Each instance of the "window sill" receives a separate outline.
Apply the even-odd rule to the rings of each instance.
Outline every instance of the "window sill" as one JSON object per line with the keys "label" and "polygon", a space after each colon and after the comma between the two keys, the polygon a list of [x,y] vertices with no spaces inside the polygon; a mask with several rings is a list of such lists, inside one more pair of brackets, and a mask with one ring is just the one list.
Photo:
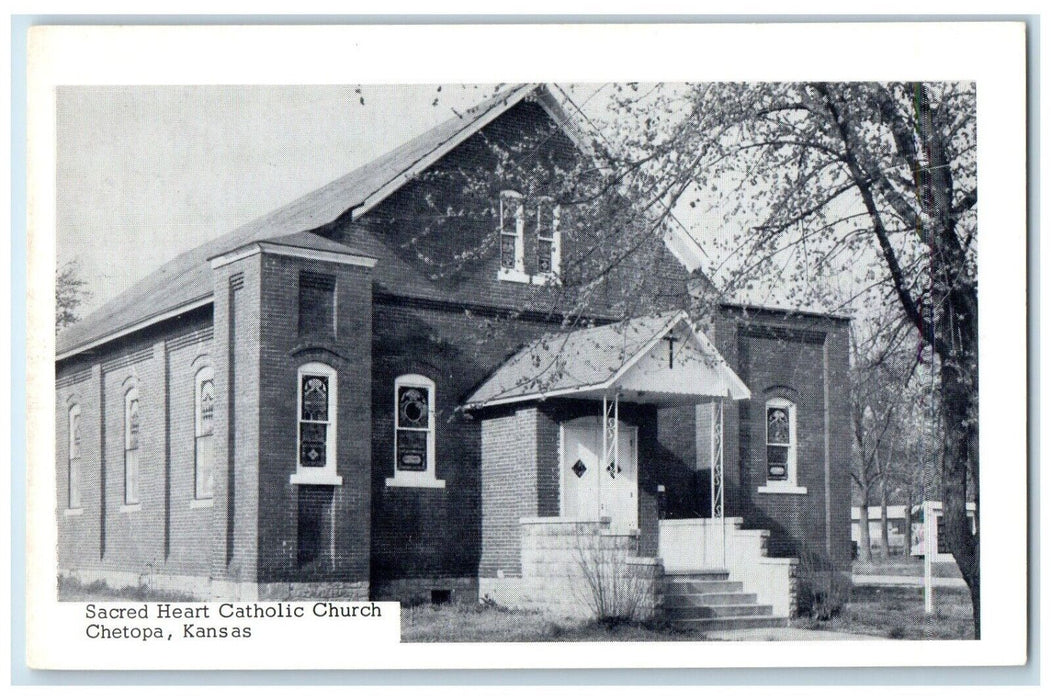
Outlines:
{"label": "window sill", "polygon": [[120,510],[121,513],[129,513],[138,512],[142,510],[142,505],[141,501],[136,503],[126,504],[121,505]]}
{"label": "window sill", "polygon": [[213,505],[213,498],[210,497],[206,498],[192,499],[189,506],[192,509],[200,509],[211,508]]}
{"label": "window sill", "polygon": [[290,483],[296,485],[315,485],[342,486],[343,482],[340,476],[329,471],[318,469],[318,471],[311,471],[301,470],[294,473],[290,476]]}
{"label": "window sill", "polygon": [[561,281],[558,275],[554,273],[539,273],[532,276],[530,281],[533,285],[542,286],[561,286]]}
{"label": "window sill", "polygon": [[498,280],[521,283],[531,283],[532,279],[531,276],[522,271],[516,269],[500,268],[498,275]]}
{"label": "window sill", "polygon": [[81,507],[74,508],[69,508],[65,509],[63,513],[65,517],[70,517],[82,515],[84,513],[84,509]]}
{"label": "window sill", "polygon": [[396,477],[385,479],[385,487],[392,487],[423,488],[441,489],[445,488],[445,481],[440,479],[436,479],[433,475],[426,472],[396,472]]}
{"label": "window sill", "polygon": [[758,493],[779,494],[786,494],[803,495],[807,494],[807,488],[789,484],[767,484],[758,488]]}

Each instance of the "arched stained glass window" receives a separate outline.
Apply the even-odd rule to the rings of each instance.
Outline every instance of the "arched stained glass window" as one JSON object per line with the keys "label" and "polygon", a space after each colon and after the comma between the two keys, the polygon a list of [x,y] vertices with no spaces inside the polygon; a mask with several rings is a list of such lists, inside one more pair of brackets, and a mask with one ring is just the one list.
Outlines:
{"label": "arched stained glass window", "polygon": [[772,399],[766,402],[766,446],[767,482],[787,482],[794,485],[796,478],[796,417],[796,405],[786,399]]}
{"label": "arched stained glass window", "polygon": [[140,453],[141,423],[138,387],[132,387],[125,395],[125,439],[124,464],[125,468],[124,491],[124,505],[133,505],[139,503],[140,495]]}
{"label": "arched stained glass window", "polygon": [[214,445],[213,441],[215,400],[214,375],[212,367],[203,367],[197,373],[195,379],[195,449],[194,494],[195,499],[208,499],[213,496],[214,486]]}
{"label": "arched stained glass window", "polygon": [[69,509],[76,509],[81,507],[81,494],[80,490],[81,472],[81,410],[79,405],[75,404],[69,408],[68,417],[68,482],[67,503]]}

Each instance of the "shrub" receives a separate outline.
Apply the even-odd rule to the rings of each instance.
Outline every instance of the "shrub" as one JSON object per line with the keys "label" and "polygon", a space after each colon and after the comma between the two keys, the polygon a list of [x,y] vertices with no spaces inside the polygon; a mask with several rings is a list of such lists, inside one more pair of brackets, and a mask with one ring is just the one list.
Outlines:
{"label": "shrub", "polygon": [[806,549],[799,556],[797,575],[798,586],[797,613],[801,616],[809,616],[812,620],[826,621],[839,616],[850,597],[850,587],[849,574],[836,568],[828,558],[821,554]]}
{"label": "shrub", "polygon": [[649,616],[652,580],[643,574],[640,567],[629,564],[627,560],[632,554],[616,544],[615,540],[586,525],[578,525],[576,532],[576,558],[583,576],[583,591],[578,591],[598,622],[609,627],[625,622],[631,622]]}

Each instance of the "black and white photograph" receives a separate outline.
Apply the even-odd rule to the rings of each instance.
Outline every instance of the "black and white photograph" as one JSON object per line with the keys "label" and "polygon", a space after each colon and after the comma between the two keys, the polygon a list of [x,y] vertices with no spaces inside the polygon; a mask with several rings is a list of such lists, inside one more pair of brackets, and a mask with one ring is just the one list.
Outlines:
{"label": "black and white photograph", "polygon": [[[180,639],[247,643],[273,617],[389,618],[401,643],[656,642],[874,642],[982,640],[984,499],[978,440],[996,440],[979,422],[979,246],[995,246],[999,233],[979,227],[979,81],[934,73],[889,80],[717,80],[698,80],[493,81],[194,84],[60,84],[54,88],[54,426],[51,488],[56,602],[86,605],[88,640]],[[1024,464],[989,467],[1024,475]]]}

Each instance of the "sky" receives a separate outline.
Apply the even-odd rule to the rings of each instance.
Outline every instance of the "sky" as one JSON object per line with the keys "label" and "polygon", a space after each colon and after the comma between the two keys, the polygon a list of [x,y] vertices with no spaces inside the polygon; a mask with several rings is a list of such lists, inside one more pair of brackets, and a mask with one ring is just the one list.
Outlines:
{"label": "sky", "polygon": [[[93,295],[80,310],[84,315],[177,255],[232,230],[355,169],[492,94],[493,86],[399,86],[164,86],[60,87],[57,94],[57,245],[59,266],[75,259]],[[584,106],[601,85],[565,87]]]}
{"label": "sky", "polygon": [[[116,86],[60,87],[57,91],[57,264],[75,261],[91,295],[78,310],[83,317],[177,255],[262,216],[384,154],[418,134],[491,96],[496,86],[483,85]],[[702,264],[719,285],[719,274],[732,275],[735,264],[724,264],[725,251],[733,251],[748,224],[727,225],[716,211],[693,210],[684,204],[677,209],[677,223],[702,246]],[[558,84],[557,88],[570,96],[578,109],[600,130],[617,120],[609,108],[616,84]],[[769,283],[736,292],[735,300],[768,306],[801,308],[783,284]],[[826,308],[807,303],[804,308],[821,311]],[[661,89],[674,92],[677,83]]]}

